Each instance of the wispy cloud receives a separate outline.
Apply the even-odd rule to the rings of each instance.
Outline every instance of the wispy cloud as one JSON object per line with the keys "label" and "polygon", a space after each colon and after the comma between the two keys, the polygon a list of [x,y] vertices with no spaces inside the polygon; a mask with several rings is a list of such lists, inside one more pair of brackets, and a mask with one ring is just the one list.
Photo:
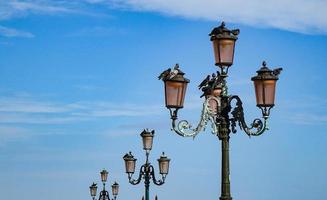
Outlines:
{"label": "wispy cloud", "polygon": [[67,36],[70,37],[106,37],[111,36],[117,34],[124,34],[125,32],[121,29],[116,28],[112,27],[105,27],[97,26],[95,27],[85,28],[68,34]]}
{"label": "wispy cloud", "polygon": [[15,29],[6,27],[0,25],[0,36],[9,37],[19,37],[28,38],[32,38],[35,36],[32,33],[25,31]]}
{"label": "wispy cloud", "polygon": [[295,99],[289,99],[281,101],[280,101],[279,105],[279,109],[280,109],[282,113],[282,117],[287,121],[297,125],[327,125],[327,114],[326,116],[327,108],[327,101],[324,99],[310,95],[308,96],[299,97]]}
{"label": "wispy cloud", "polygon": [[68,5],[62,3],[58,1],[34,0],[28,0],[24,1],[16,0],[9,0],[7,1],[1,1],[0,4],[0,20],[4,20],[19,17],[25,16],[29,14],[45,14],[50,15],[48,14],[67,13],[72,13],[77,12],[73,9],[66,6]]}
{"label": "wispy cloud", "polygon": [[224,20],[229,22],[240,23],[248,25],[264,27],[269,27],[292,31],[306,33],[327,33],[327,14],[325,11],[327,7],[327,1],[315,0],[308,1],[304,0],[268,0],[264,1],[258,0],[252,0],[244,2],[243,0],[181,0],[177,1],[171,0],[114,0],[116,1],[111,1],[113,5],[120,7],[128,8],[139,11],[156,11],[167,15],[176,16],[180,16],[188,18],[195,18],[218,21],[219,20]]}
{"label": "wispy cloud", "polygon": [[88,9],[87,5],[91,3],[100,3],[100,1],[95,1],[73,0],[60,0],[56,1],[50,0],[8,0],[4,1],[0,1],[0,20],[10,20],[10,19],[22,17],[30,15],[58,15],[75,14],[91,16],[95,17],[102,16],[109,16],[107,14],[90,11],[92,9]]}
{"label": "wispy cloud", "polygon": [[296,113],[290,116],[291,122],[295,123],[293,124],[304,125],[326,125],[327,123],[327,115],[325,114],[307,113]]}
{"label": "wispy cloud", "polygon": [[149,116],[158,115],[161,106],[151,105],[137,105],[126,103],[119,103],[102,101],[90,102],[57,103],[33,99],[24,97],[9,97],[5,98],[0,98],[0,123],[36,124],[56,124],[73,123],[93,120],[101,118],[120,117],[128,117]]}
{"label": "wispy cloud", "polygon": [[27,136],[28,130],[20,127],[8,126],[0,126],[0,146],[6,143],[7,142],[18,139],[26,138]]}

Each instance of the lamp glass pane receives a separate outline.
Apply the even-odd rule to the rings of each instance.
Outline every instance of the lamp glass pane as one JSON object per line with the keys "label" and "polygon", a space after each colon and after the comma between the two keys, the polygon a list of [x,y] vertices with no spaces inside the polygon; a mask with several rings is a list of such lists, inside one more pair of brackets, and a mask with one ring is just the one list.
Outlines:
{"label": "lamp glass pane", "polygon": [[159,166],[160,174],[168,174],[169,168],[169,162],[170,161],[167,160],[159,162]]}
{"label": "lamp glass pane", "polygon": [[182,108],[184,103],[185,94],[187,86],[187,83],[185,82],[167,81],[165,83],[165,91],[166,103],[166,107],[171,108]]}
{"label": "lamp glass pane", "polygon": [[216,65],[225,66],[230,66],[233,64],[234,50],[235,44],[235,40],[231,39],[215,39],[217,40],[213,40],[213,46],[214,50],[215,58]]}
{"label": "lamp glass pane", "polygon": [[103,171],[99,174],[101,174],[101,178],[102,182],[106,182],[107,181],[108,173],[107,171]]}
{"label": "lamp glass pane", "polygon": [[153,137],[151,136],[144,136],[143,138],[142,136],[143,144],[143,149],[146,150],[151,150],[152,148],[153,141]]}
{"label": "lamp glass pane", "polygon": [[211,95],[216,97],[220,96],[221,92],[222,92],[222,88],[217,88],[213,89],[213,91],[211,93]]}
{"label": "lamp glass pane", "polygon": [[125,161],[126,174],[127,173],[134,173],[135,171],[135,165],[136,161],[134,160],[129,160]]}
{"label": "lamp glass pane", "polygon": [[218,104],[217,101],[216,101],[212,99],[210,99],[209,102],[209,106],[212,112],[217,113],[218,108]]}
{"label": "lamp glass pane", "polygon": [[254,82],[256,97],[257,105],[260,106],[270,106],[274,105],[275,96],[275,92],[276,80],[255,80]]}

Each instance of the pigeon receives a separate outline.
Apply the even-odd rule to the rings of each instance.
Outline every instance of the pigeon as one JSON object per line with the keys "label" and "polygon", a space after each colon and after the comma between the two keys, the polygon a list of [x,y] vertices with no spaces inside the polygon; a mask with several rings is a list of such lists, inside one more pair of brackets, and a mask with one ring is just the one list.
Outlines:
{"label": "pigeon", "polygon": [[179,64],[177,63],[174,68],[170,73],[169,79],[171,79],[176,76],[179,72]]}
{"label": "pigeon", "polygon": [[202,87],[207,85],[210,79],[210,75],[208,75],[199,85],[198,87],[199,89],[202,88]]}
{"label": "pigeon", "polygon": [[274,69],[272,73],[276,76],[278,76],[281,72],[283,69],[284,68],[278,68]]}
{"label": "pigeon", "polygon": [[170,68],[166,70],[161,73],[158,77],[159,81],[161,79],[163,79],[168,76],[171,72],[171,68]]}

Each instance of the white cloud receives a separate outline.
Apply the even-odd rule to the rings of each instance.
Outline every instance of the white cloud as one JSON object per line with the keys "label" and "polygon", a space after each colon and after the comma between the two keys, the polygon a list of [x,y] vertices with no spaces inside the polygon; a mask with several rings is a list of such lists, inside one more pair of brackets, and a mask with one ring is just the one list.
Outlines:
{"label": "white cloud", "polygon": [[223,21],[237,23],[254,26],[276,28],[291,31],[314,34],[327,34],[327,12],[325,12],[327,5],[327,1],[323,0],[263,0],[203,0],[181,0],[177,1],[173,0],[60,0],[56,1],[50,0],[9,0],[7,1],[0,1],[0,20],[4,20],[24,16],[31,14],[81,14],[95,16],[103,16],[104,14],[97,11],[87,12],[95,5],[109,7],[117,9],[127,9],[135,11],[144,11],[157,12],[171,16],[177,16],[194,19],[201,19],[213,21]]}
{"label": "white cloud", "polygon": [[28,38],[32,38],[35,36],[32,33],[28,32],[15,29],[11,28],[3,27],[5,26],[0,26],[0,36],[9,37],[21,37]]}
{"label": "white cloud", "polygon": [[327,1],[321,0],[313,0],[309,1],[303,0],[250,0],[246,1],[242,0],[181,0],[177,1],[173,0],[113,0],[113,4],[117,6],[121,6],[135,10],[142,11],[154,11],[173,16],[180,16],[188,18],[211,20],[219,21],[223,20],[229,22],[239,23],[248,25],[264,27],[269,27],[298,32],[309,33],[327,33],[327,13],[325,12],[327,7]]}
{"label": "white cloud", "polygon": [[76,12],[75,10],[70,8],[65,4],[59,3],[62,1],[58,1],[34,0],[28,0],[24,1],[18,0],[10,0],[6,1],[0,1],[0,20],[4,20],[9,19],[16,17],[24,16],[30,14],[46,14],[65,13],[69,13]]}

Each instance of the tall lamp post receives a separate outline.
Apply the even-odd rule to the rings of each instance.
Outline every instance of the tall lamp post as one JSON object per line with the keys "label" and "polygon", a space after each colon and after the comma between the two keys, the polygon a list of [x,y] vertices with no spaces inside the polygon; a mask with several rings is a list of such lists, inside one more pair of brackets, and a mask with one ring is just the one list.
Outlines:
{"label": "tall lamp post", "polygon": [[[115,197],[112,199],[110,198],[109,193],[105,188],[106,183],[108,176],[108,171],[106,171],[105,169],[100,172],[101,178],[101,180],[103,184],[103,188],[101,192],[100,193],[98,200],[116,200],[117,194],[118,196],[119,188],[119,184],[116,182],[111,186],[112,190],[112,195]],[[96,198],[97,192],[97,185],[98,184],[94,183],[89,187],[90,189],[90,194],[93,200],[97,199]]]}
{"label": "tall lamp post", "polygon": [[145,130],[139,135],[141,135],[143,143],[143,149],[145,150],[146,156],[146,160],[145,164],[142,165],[140,169],[138,178],[136,180],[132,178],[133,175],[135,171],[136,159],[134,157],[131,152],[125,154],[123,158],[125,162],[126,172],[128,175],[129,183],[133,184],[131,185],[136,185],[140,183],[142,179],[144,179],[145,189],[145,200],[149,200],[149,190],[150,182],[151,178],[154,184],[159,186],[164,184],[165,182],[166,177],[169,171],[169,165],[170,159],[163,153],[158,160],[159,168],[159,172],[161,175],[161,179],[157,180],[155,176],[154,168],[150,162],[149,161],[149,155],[152,148],[154,134],[154,130],[151,131]]}
{"label": "tall lamp post", "polygon": [[178,64],[173,68],[162,72],[158,78],[164,81],[165,91],[165,103],[170,112],[172,123],[172,129],[179,135],[185,137],[194,137],[199,133],[204,130],[208,122],[211,122],[212,133],[217,136],[222,143],[221,191],[221,195],[220,200],[231,200],[230,183],[229,174],[230,176],[229,159],[229,140],[231,132],[236,133],[236,126],[238,125],[240,129],[244,131],[248,136],[258,136],[268,129],[267,121],[270,114],[270,110],[274,105],[276,83],[282,68],[271,70],[267,67],[266,62],[263,62],[262,67],[257,71],[257,75],[251,78],[254,84],[257,105],[262,111],[262,119],[256,119],[249,125],[245,122],[243,108],[241,99],[236,95],[229,95],[227,85],[228,69],[233,63],[235,42],[239,33],[239,29],[232,30],[226,29],[224,21],[220,26],[213,29],[209,37],[213,44],[215,59],[215,64],[220,70],[208,76],[200,83],[199,88],[203,93],[204,100],[202,112],[199,123],[196,128],[192,129],[188,121],[184,120],[177,122],[178,110],[183,107],[187,84],[190,82],[184,77],[184,73],[180,70]]}

